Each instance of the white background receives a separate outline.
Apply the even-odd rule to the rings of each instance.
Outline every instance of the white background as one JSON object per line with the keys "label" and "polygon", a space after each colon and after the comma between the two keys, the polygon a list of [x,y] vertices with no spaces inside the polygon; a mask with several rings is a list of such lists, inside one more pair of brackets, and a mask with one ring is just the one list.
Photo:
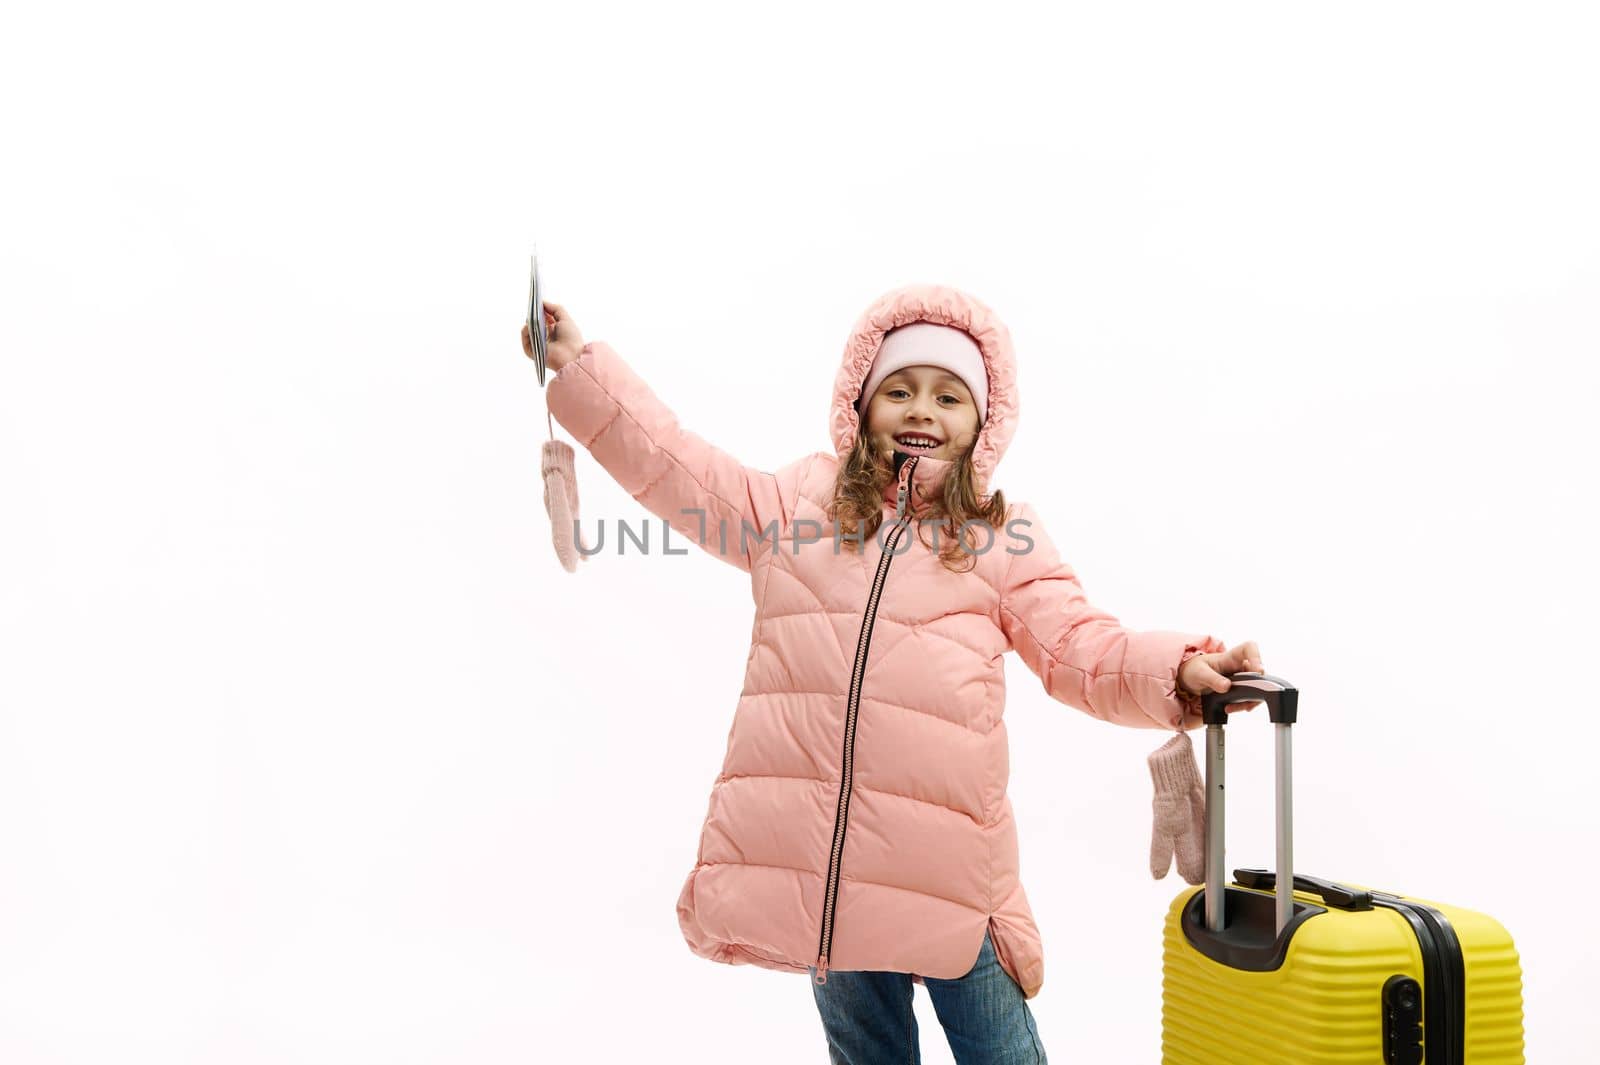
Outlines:
{"label": "white background", "polygon": [[[1298,869],[1488,911],[1515,935],[1525,965],[1528,1057],[1541,1065],[1589,1060],[1595,1041],[1595,652],[1594,469],[1600,227],[1595,18],[1580,4],[1118,4],[845,7],[519,5],[33,6],[6,19],[0,426],[0,1062],[35,1063],[824,1062],[823,1034],[806,979],[692,956],[674,916],[742,680],[752,604],[740,573],[704,555],[598,557],[570,576],[554,560],[537,472],[544,400],[518,342],[529,247],[537,241],[549,296],[622,353],[691,429],[764,469],[827,446],[826,405],[848,327],[878,294],[910,280],[957,284],[996,308],[1018,344],[1023,417],[994,483],[1037,509],[1092,598],[1131,625],[1258,640],[1268,668],[1302,687],[1297,766]],[[1046,945],[1045,986],[1031,1004],[1052,1061],[1157,1061],[1161,922],[1180,881],[1147,873],[1152,732],[1114,728],[1053,701],[1014,657],[1008,719],[1024,876]],[[1271,864],[1270,729],[1254,714],[1230,732],[1230,865]],[[585,522],[649,517],[579,451]],[[925,1062],[951,1060],[924,990],[917,991]]]}

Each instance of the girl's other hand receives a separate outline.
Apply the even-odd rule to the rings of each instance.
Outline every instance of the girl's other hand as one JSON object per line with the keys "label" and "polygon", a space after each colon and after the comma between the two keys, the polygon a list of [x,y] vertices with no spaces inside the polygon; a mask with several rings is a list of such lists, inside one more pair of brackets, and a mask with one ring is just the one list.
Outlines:
{"label": "girl's other hand", "polygon": [[[577,359],[584,345],[581,333],[569,314],[560,305],[545,301],[542,306],[545,319],[547,339],[546,352],[546,368],[558,372],[569,363]],[[522,347],[528,358],[535,358],[529,325],[524,324],[521,331]]]}
{"label": "girl's other hand", "polygon": [[[1196,655],[1184,662],[1178,673],[1177,681],[1181,689],[1192,695],[1198,695],[1207,691],[1226,692],[1232,684],[1224,674],[1245,671],[1264,672],[1259,651],[1254,641],[1247,641],[1231,648],[1225,652]],[[1228,713],[1250,710],[1262,705],[1260,699],[1247,702],[1227,706]]]}

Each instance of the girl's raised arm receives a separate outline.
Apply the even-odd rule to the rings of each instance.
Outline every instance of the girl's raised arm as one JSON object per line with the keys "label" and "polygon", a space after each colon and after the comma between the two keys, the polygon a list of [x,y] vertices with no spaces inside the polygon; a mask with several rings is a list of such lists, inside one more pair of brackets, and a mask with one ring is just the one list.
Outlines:
{"label": "girl's raised arm", "polygon": [[1223,643],[1210,635],[1163,631],[1136,631],[1122,627],[1116,617],[1090,604],[1073,569],[1062,561],[1030,505],[1016,506],[1006,528],[1013,535],[999,539],[1012,553],[1001,590],[1000,624],[1019,656],[1042,681],[1052,698],[1109,722],[1130,727],[1177,729],[1197,727],[1201,722],[1197,697],[1178,695],[1175,678],[1180,664],[1192,655],[1228,650]]}
{"label": "girl's raised arm", "polygon": [[797,501],[800,481],[810,456],[770,473],[751,468],[680,426],[674,414],[608,344],[598,341],[585,344],[577,358],[563,365],[546,387],[548,410],[633,498],[678,532],[729,563],[749,572],[763,538],[770,542],[788,525]]}

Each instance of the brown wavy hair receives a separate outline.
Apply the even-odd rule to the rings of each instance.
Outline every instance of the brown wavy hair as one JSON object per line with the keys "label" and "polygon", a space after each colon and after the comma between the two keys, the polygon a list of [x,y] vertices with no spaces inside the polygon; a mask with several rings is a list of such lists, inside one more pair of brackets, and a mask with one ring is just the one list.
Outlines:
{"label": "brown wavy hair", "polygon": [[[987,524],[996,535],[1007,519],[1007,506],[1002,492],[994,491],[985,505],[978,497],[972,460],[978,433],[953,462],[938,497],[915,523],[919,539],[931,550],[933,545],[922,537],[925,524],[934,519],[945,519],[938,527],[939,559],[952,572],[968,572],[976,565],[976,532],[969,526],[966,531],[967,544],[965,550],[957,536],[965,522],[976,520]],[[833,501],[827,515],[836,524],[842,541],[852,552],[876,535],[883,522],[883,491],[894,478],[892,454],[883,453],[864,429],[857,436],[836,477]]]}

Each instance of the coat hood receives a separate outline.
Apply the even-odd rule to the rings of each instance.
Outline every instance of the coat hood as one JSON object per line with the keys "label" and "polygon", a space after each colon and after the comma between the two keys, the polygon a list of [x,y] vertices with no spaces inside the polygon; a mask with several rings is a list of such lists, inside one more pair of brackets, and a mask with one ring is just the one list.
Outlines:
{"label": "coat hood", "polygon": [[[834,384],[830,414],[830,434],[840,463],[848,457],[861,427],[855,405],[885,335],[893,329],[919,320],[963,329],[978,343],[988,376],[988,412],[980,428],[973,457],[975,487],[980,500],[989,497],[994,470],[1014,435],[1019,411],[1014,350],[1009,330],[986,304],[959,289],[937,284],[913,284],[890,290],[871,304],[853,326]],[[922,470],[949,465],[925,459],[919,465],[918,481],[924,479]]]}

